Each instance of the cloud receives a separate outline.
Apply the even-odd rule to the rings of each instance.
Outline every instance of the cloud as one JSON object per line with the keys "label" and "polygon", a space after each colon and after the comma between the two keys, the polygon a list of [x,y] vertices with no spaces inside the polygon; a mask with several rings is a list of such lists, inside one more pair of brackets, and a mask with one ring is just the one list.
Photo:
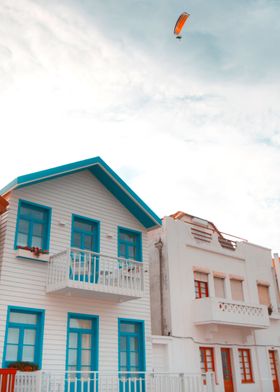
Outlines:
{"label": "cloud", "polygon": [[180,209],[214,221],[221,230],[279,249],[280,230],[276,224],[280,216],[279,148],[280,144],[279,98],[279,54],[276,49],[279,45],[279,3],[272,1],[214,1],[190,0],[187,6],[191,16],[181,41],[173,39],[172,30],[176,19],[185,6],[181,1],[125,0],[121,2],[94,0],[45,1],[41,0],[2,0],[0,8],[0,80],[1,132],[5,134],[5,148],[1,150],[1,187],[18,175],[97,155],[101,156],[162,216]]}

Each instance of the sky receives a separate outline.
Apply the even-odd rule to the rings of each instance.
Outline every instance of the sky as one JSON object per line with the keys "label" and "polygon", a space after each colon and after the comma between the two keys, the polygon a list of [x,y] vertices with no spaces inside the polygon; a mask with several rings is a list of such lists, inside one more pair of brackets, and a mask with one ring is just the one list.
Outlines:
{"label": "sky", "polygon": [[[280,0],[188,0],[47,0],[0,0],[0,188],[20,175],[100,155],[161,218],[180,210],[213,221],[219,229],[280,252],[280,113],[279,109],[280,93]],[[176,40],[173,34],[174,24],[182,11],[190,12],[190,17],[184,28],[182,40]]]}

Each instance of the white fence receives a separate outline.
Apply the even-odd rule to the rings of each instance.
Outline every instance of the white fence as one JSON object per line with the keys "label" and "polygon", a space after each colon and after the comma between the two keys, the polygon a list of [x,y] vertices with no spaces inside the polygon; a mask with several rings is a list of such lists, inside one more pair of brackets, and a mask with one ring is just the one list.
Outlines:
{"label": "white fence", "polygon": [[76,248],[72,248],[50,256],[49,261],[47,284],[47,292],[60,290],[66,287],[74,287],[87,290],[93,290],[103,292],[115,293],[135,295],[137,297],[142,297],[144,290],[144,278],[143,263],[134,260],[119,258]]}
{"label": "white fence", "polygon": [[207,373],[204,378],[204,383],[201,374],[190,374],[176,373],[172,374],[162,373],[143,373],[127,374],[121,373],[107,374],[96,372],[68,372],[64,373],[46,372],[22,373],[18,372],[16,378],[15,392],[214,392],[214,378],[212,373]]}

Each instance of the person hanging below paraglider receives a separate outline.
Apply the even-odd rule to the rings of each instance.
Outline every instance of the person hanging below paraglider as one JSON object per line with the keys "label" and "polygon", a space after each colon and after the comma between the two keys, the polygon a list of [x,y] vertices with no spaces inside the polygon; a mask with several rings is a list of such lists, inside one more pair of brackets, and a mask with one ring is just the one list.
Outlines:
{"label": "person hanging below paraglider", "polygon": [[190,15],[189,13],[185,12],[183,12],[179,17],[175,25],[174,29],[174,33],[177,39],[181,39],[182,37],[181,32],[185,23],[189,17]]}

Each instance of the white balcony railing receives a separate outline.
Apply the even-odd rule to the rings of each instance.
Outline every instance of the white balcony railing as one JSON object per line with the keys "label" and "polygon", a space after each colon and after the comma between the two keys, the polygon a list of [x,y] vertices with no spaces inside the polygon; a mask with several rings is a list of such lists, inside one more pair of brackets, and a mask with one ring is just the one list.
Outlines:
{"label": "white balcony railing", "polygon": [[[61,373],[47,372],[37,372],[33,373],[17,373],[16,377],[15,392],[214,392],[214,380],[213,373],[202,374],[168,373],[149,373],[145,372],[129,374],[121,373],[77,372],[65,372]],[[202,380],[203,375],[204,383]]]}
{"label": "white balcony railing", "polygon": [[267,307],[263,305],[246,303],[225,299],[214,298],[208,297],[210,298],[203,298],[194,300],[194,322],[197,324],[223,324],[257,328],[267,328],[269,325],[269,320]]}
{"label": "white balcony railing", "polygon": [[144,292],[144,274],[143,263],[133,260],[113,257],[98,253],[74,248],[70,248],[57,254],[50,256],[47,281],[47,292],[55,292],[75,289],[81,292],[84,291],[108,295],[112,299],[114,295],[119,296],[118,300],[126,300],[143,297]]}

